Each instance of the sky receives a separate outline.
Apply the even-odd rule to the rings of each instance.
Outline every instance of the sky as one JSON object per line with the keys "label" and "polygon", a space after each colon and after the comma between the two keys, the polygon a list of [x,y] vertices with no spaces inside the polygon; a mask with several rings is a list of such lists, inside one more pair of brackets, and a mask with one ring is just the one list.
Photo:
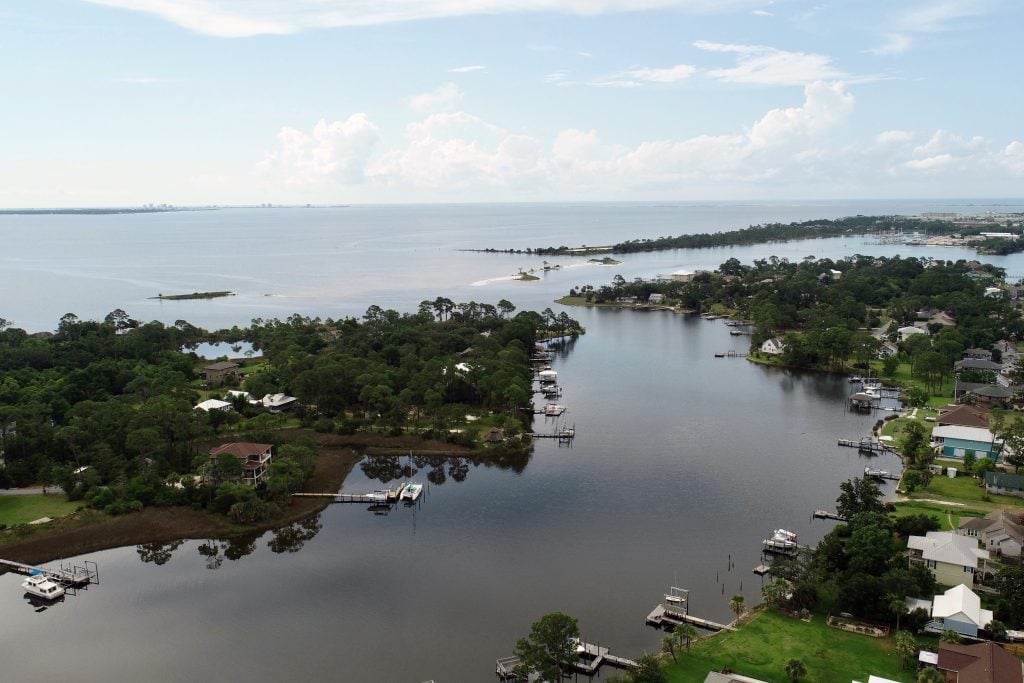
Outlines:
{"label": "sky", "polygon": [[1024,61],[1018,51],[1024,4],[1017,0],[161,0],[6,0],[0,17],[0,208],[90,206],[459,202],[1024,197]]}

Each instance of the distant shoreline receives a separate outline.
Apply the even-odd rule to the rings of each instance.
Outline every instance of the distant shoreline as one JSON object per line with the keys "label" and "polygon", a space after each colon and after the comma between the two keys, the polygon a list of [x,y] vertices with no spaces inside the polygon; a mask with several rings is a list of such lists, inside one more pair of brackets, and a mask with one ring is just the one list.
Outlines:
{"label": "distant shoreline", "polygon": [[150,297],[151,299],[164,300],[186,300],[209,299],[236,296],[236,293],[229,291],[215,291],[211,292],[195,292],[188,294],[165,295],[161,294],[155,297]]}

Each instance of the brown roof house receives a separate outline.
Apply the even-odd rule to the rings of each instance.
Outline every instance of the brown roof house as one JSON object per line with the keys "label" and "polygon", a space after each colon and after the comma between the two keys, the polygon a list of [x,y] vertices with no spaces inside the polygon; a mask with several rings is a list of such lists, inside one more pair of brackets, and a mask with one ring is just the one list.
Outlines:
{"label": "brown roof house", "polygon": [[265,478],[267,470],[272,459],[272,445],[246,442],[232,442],[211,449],[209,455],[210,461],[215,461],[220,454],[231,454],[241,461],[243,469],[242,479],[243,483],[253,486],[257,485]]}
{"label": "brown roof house", "polygon": [[502,429],[495,427],[491,427],[489,431],[483,435],[483,440],[488,443],[501,443],[506,439]]}
{"label": "brown roof house", "polygon": [[205,367],[202,374],[204,379],[213,384],[218,384],[237,377],[239,364],[231,361],[221,361]]}
{"label": "brown roof house", "polygon": [[1024,672],[1021,661],[1004,649],[992,642],[987,642],[971,645],[959,645],[941,642],[937,653],[921,652],[920,658],[922,662],[936,667],[948,683],[1024,683]]}
{"label": "brown roof house", "polygon": [[988,411],[985,409],[965,404],[943,410],[941,409],[936,421],[937,426],[947,426],[951,425],[971,427],[988,428]]}

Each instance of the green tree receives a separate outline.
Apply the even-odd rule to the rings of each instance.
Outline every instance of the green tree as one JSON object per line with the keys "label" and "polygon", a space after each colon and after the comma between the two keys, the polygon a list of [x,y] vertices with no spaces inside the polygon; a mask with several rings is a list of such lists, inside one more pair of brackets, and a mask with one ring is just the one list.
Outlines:
{"label": "green tree", "polygon": [[689,653],[691,642],[698,637],[698,633],[695,627],[688,623],[683,623],[676,626],[673,630],[673,634],[677,639],[679,643],[684,644]]}
{"label": "green tree", "polygon": [[662,652],[670,654],[674,662],[678,661],[676,654],[676,647],[677,643],[675,637],[672,635],[664,635],[662,641]]}
{"label": "green tree", "polygon": [[882,501],[882,493],[878,485],[873,481],[867,478],[859,478],[855,477],[840,484],[841,493],[837,500],[837,513],[849,520],[858,514],[868,512],[882,512],[884,508]]}
{"label": "green tree", "polygon": [[918,651],[918,647],[916,641],[911,633],[907,631],[897,631],[894,638],[895,650],[901,661],[901,668],[906,668],[908,663],[914,658]]}
{"label": "green tree", "polygon": [[961,644],[963,641],[961,634],[954,630],[950,629],[945,629],[940,635],[940,642],[955,644]]}
{"label": "green tree", "polygon": [[668,678],[657,657],[649,654],[645,654],[637,659],[637,667],[629,673],[629,679],[630,683],[668,683]]}
{"label": "green tree", "polygon": [[521,659],[519,667],[524,676],[531,672],[537,673],[542,680],[557,681],[561,679],[564,672],[575,658],[575,645],[572,640],[579,637],[579,627],[576,619],[560,612],[552,612],[532,624],[528,637],[518,640],[513,653]]}
{"label": "green tree", "polygon": [[729,602],[729,609],[736,614],[737,620],[743,612],[745,608],[745,598],[741,595],[737,594],[732,596]]}
{"label": "green tree", "polygon": [[908,613],[908,608],[904,599],[896,594],[890,594],[887,596],[888,608],[889,612],[894,615],[896,620],[895,625],[896,630],[899,630],[900,617]]}
{"label": "green tree", "polygon": [[1005,639],[1007,628],[1005,624],[997,619],[993,619],[986,627],[993,639],[998,641]]}
{"label": "green tree", "polygon": [[918,672],[917,679],[917,683],[944,683],[945,679],[941,672],[940,672],[934,667],[929,666],[922,669]]}
{"label": "green tree", "polygon": [[801,660],[792,657],[785,665],[785,671],[794,683],[796,683],[800,676],[806,675],[807,671],[805,666]]}

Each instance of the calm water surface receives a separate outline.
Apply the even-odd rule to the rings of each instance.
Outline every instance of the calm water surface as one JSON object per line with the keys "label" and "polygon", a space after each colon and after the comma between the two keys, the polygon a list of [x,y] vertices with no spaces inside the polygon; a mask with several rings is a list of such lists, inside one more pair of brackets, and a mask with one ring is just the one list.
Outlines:
{"label": "calm water surface", "polygon": [[[691,612],[726,621],[728,599],[736,592],[757,603],[762,581],[750,571],[759,561],[760,540],[778,526],[797,531],[802,543],[815,543],[831,524],[809,519],[814,508],[833,507],[839,482],[861,473],[866,461],[835,439],[864,435],[875,418],[848,413],[843,406],[850,387],[843,378],[767,369],[739,359],[715,359],[713,353],[743,346],[724,324],[681,315],[573,309],[589,331],[554,361],[578,436],[572,449],[541,441],[529,461],[509,470],[480,464],[462,474],[442,467],[444,481],[435,473],[420,505],[377,517],[357,505],[334,505],[307,527],[251,539],[249,544],[188,541],[160,553],[124,548],[89,555],[100,564],[101,584],[39,613],[22,598],[19,576],[0,575],[0,643],[4,680],[289,680],[308,677],[377,681],[489,681],[496,657],[505,656],[538,616],[557,609],[578,617],[584,635],[627,657],[658,649],[660,635],[642,622],[670,584],[691,589]],[[636,255],[614,269],[579,267],[550,273],[538,283],[478,282],[532,263],[528,258],[455,253],[452,246],[510,245],[520,225],[496,208],[480,235],[470,235],[463,216],[447,216],[456,234],[446,238],[443,209],[433,209],[434,237],[397,244],[382,234],[336,235],[341,256],[300,267],[314,253],[316,227],[262,221],[272,213],[228,212],[137,217],[55,217],[49,235],[80,235],[83,247],[63,250],[46,265],[31,239],[0,258],[6,317],[20,320],[34,309],[14,293],[54,277],[37,302],[47,313],[88,303],[78,290],[91,285],[98,301],[77,311],[97,317],[120,305],[136,318],[186,319],[201,325],[244,324],[249,315],[286,315],[293,310],[255,292],[298,290],[321,281],[332,296],[310,295],[309,313],[358,314],[362,296],[385,295],[374,302],[407,310],[438,294],[493,302],[506,297],[523,307],[545,307],[572,284],[607,282],[617,272],[627,277],[777,254],[793,258],[884,251],[859,240],[833,240],[740,249]],[[606,241],[638,232],[588,207],[596,227],[592,237],[580,226],[566,228],[566,239],[553,238],[562,213],[523,218],[528,245]],[[188,302],[170,312],[142,296],[172,290],[221,289],[229,278],[242,293],[228,301]],[[200,249],[202,231],[221,260],[189,265],[178,240]],[[344,489],[364,492],[379,485],[358,467]],[[121,220],[120,234],[102,249],[86,235],[108,233]],[[634,216],[638,222],[663,210],[652,206]],[[897,470],[894,460],[882,457],[871,464]],[[680,232],[666,220],[658,234]],[[151,247],[148,269],[137,256]],[[414,477],[426,483],[429,465]],[[553,426],[538,417],[537,430]]]}

